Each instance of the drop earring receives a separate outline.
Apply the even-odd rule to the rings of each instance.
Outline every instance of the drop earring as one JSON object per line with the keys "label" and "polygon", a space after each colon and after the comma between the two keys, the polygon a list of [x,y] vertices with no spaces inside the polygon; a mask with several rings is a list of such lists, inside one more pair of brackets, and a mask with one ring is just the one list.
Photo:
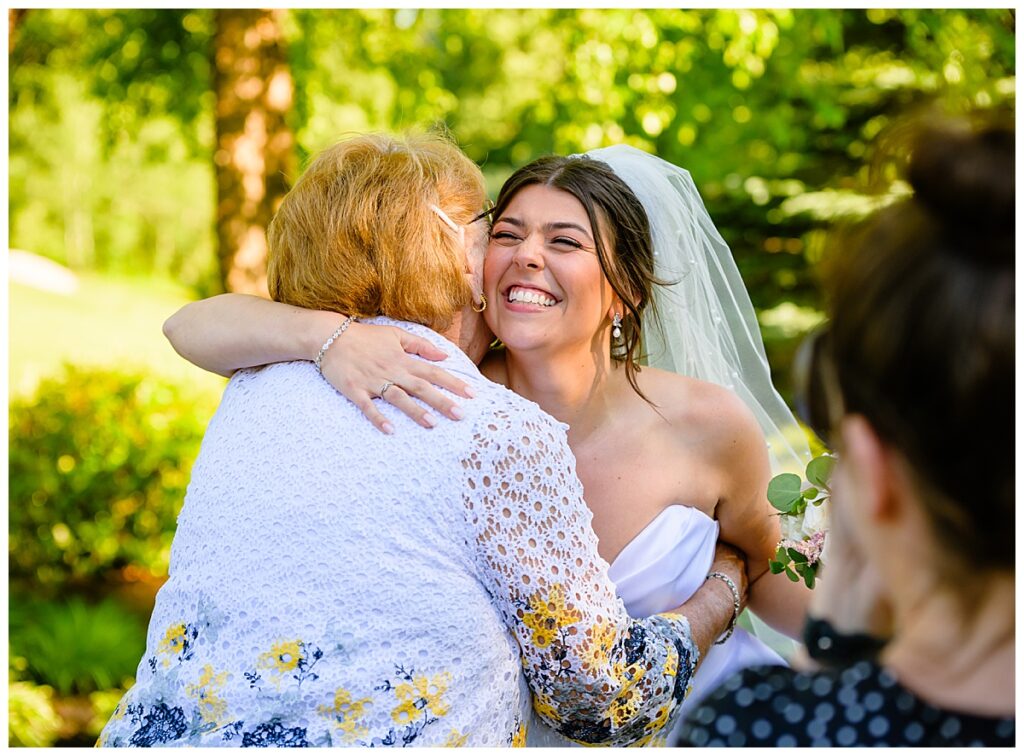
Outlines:
{"label": "drop earring", "polygon": [[612,326],[612,336],[615,341],[619,341],[622,336],[621,328],[622,318],[619,313],[615,313],[613,317]]}

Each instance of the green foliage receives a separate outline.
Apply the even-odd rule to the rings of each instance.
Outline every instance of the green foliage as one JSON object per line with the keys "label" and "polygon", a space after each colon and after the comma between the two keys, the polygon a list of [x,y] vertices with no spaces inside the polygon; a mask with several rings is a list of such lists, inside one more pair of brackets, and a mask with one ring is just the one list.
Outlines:
{"label": "green foliage", "polygon": [[41,383],[35,398],[10,403],[9,569],[11,578],[34,581],[44,586],[58,586],[66,581],[90,578],[133,562],[158,573],[166,570],[175,520],[183,499],[193,459],[197,453],[205,419],[197,418],[192,401],[175,387],[148,377],[68,367],[62,376]]}
{"label": "green foliage", "polygon": [[62,722],[53,705],[53,689],[48,686],[38,686],[29,682],[10,680],[8,690],[8,710],[9,746],[18,747],[48,747],[54,745]]}
{"label": "green foliage", "polygon": [[107,599],[97,604],[90,604],[76,596],[66,600],[44,601],[11,597],[9,617],[9,638],[11,655],[25,660],[25,673],[33,682],[50,686],[62,695],[83,695],[120,687],[133,678],[138,664],[145,650],[146,625],[138,615],[125,609],[115,600]]}
{"label": "green foliage", "polygon": [[826,534],[827,526],[817,525],[809,528],[805,522],[809,507],[828,507],[831,494],[831,478],[836,462],[836,457],[825,454],[810,460],[805,471],[806,481],[796,474],[784,473],[776,476],[770,481],[767,494],[769,501],[783,519],[784,538],[779,544],[773,559],[769,560],[769,569],[772,574],[785,573],[792,582],[799,582],[802,578],[809,589],[814,587]]}
{"label": "green foliage", "polygon": [[774,477],[770,482],[767,495],[771,504],[781,512],[789,514],[802,501],[801,480],[798,475],[791,473],[785,473]]}

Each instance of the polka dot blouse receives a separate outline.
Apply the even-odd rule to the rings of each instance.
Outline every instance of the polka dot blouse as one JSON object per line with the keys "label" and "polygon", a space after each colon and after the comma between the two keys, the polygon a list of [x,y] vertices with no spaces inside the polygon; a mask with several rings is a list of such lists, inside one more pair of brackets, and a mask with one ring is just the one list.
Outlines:
{"label": "polka dot blouse", "polygon": [[679,745],[706,746],[832,747],[837,746],[1015,746],[1015,719],[982,717],[936,708],[901,686],[893,676],[872,662],[863,661],[849,668],[809,674],[775,666],[748,669],[731,678],[690,714],[682,729]]}

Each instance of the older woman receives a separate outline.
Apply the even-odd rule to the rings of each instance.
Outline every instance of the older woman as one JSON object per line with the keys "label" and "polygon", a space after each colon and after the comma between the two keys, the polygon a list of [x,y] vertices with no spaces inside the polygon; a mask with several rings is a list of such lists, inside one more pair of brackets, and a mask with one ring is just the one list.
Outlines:
{"label": "older woman", "polygon": [[600,557],[563,427],[532,404],[483,378],[474,365],[490,338],[471,308],[480,295],[481,224],[470,224],[484,202],[482,174],[459,150],[442,140],[363,137],[341,143],[319,155],[286,198],[270,230],[270,288],[276,299],[289,304],[377,318],[452,354],[443,364],[477,392],[461,423],[448,424],[426,437],[393,408],[383,407],[393,423],[408,422],[403,434],[381,436],[317,372],[323,357],[351,320],[332,315],[315,362],[287,362],[234,375],[204,439],[173,545],[169,580],[159,593],[137,678],[102,733],[103,745],[498,745],[523,743],[532,692],[538,714],[569,737],[588,743],[641,743],[658,734],[680,704],[701,655],[733,619],[745,584],[735,559],[717,563],[720,572],[680,614],[680,607],[644,621],[630,620]]}
{"label": "older woman", "polygon": [[[577,156],[541,158],[513,173],[498,194],[484,274],[488,305],[483,315],[505,348],[491,352],[480,366],[486,376],[531,400],[569,426],[568,437],[594,518],[593,526],[617,589],[632,616],[651,616],[685,601],[706,579],[717,538],[738,546],[748,558],[752,608],[774,627],[795,637],[801,630],[809,591],[767,570],[780,538],[778,518],[766,499],[772,456],[777,464],[807,464],[797,450],[802,433],[772,384],[752,307],[728,247],[719,236],[687,171],[625,145]],[[176,317],[194,325],[189,334],[173,334],[176,346],[205,368],[221,365],[226,355],[239,360],[232,367],[282,359],[277,342],[302,344],[301,334],[323,314],[292,315],[273,303],[237,296],[191,304]],[[755,664],[784,663],[777,653],[741,630],[712,649],[695,679],[688,706],[738,669]],[[351,399],[366,398],[364,375],[386,376],[423,398],[431,394],[407,379],[403,365],[381,367],[373,354],[352,357],[352,338],[333,356],[327,378]],[[419,418],[425,410],[397,391],[388,400]],[[249,315],[241,328],[230,322],[243,308]],[[640,368],[641,332],[648,365]],[[357,326],[387,335],[387,329]],[[381,423],[374,408],[366,414]]]}
{"label": "older woman", "polygon": [[829,560],[812,608],[819,619],[807,624],[808,650],[828,668],[814,673],[754,669],[731,680],[692,714],[683,741],[695,746],[1013,746],[1015,741],[1014,340],[1014,134],[1012,129],[961,123],[926,129],[913,146],[908,175],[916,195],[881,212],[843,249],[827,282],[831,319],[813,351],[809,420],[838,447]]}

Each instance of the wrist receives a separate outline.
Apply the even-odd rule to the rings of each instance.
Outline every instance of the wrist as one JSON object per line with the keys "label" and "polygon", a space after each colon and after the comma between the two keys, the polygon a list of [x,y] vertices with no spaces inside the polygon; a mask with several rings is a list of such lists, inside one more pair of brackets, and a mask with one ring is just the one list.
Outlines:
{"label": "wrist", "polygon": [[714,645],[725,643],[733,633],[741,608],[741,600],[740,593],[735,581],[723,572],[713,571],[705,577],[705,582],[714,585],[720,585],[719,594],[725,599],[727,610],[727,620]]}
{"label": "wrist", "polygon": [[314,361],[325,343],[335,331],[346,319],[345,315],[327,311],[305,311],[309,313],[309,317],[301,333],[302,345],[302,352],[307,360]]}

